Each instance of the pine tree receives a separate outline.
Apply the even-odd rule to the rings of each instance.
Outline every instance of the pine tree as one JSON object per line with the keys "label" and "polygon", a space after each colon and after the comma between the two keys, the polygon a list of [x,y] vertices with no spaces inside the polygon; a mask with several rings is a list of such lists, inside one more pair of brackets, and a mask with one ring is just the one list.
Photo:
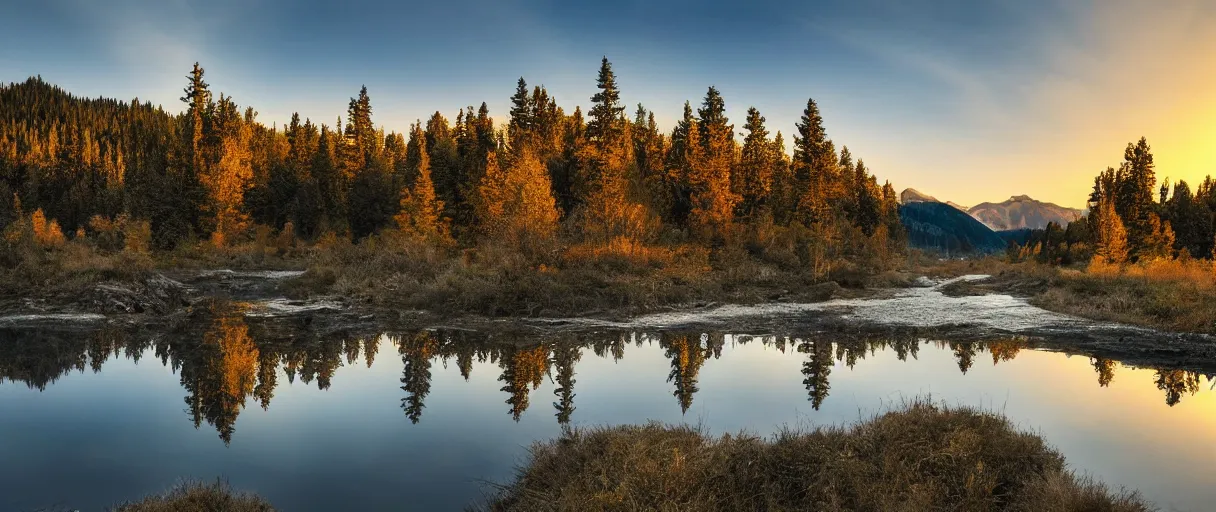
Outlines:
{"label": "pine tree", "polygon": [[1138,257],[1143,253],[1150,253],[1156,251],[1157,247],[1150,247],[1149,240],[1155,233],[1150,218],[1155,210],[1154,193],[1156,184],[1154,159],[1146,139],[1142,138],[1136,144],[1129,143],[1125,150],[1124,161],[1116,174],[1117,190],[1114,196],[1116,211],[1127,229],[1129,250],[1134,257]]}
{"label": "pine tree", "polygon": [[628,166],[632,165],[631,143],[614,75],[610,63],[604,57],[597,80],[598,91],[592,98],[594,105],[589,112],[589,121],[585,131],[586,142],[578,156],[580,170],[573,184],[575,191],[572,195],[579,199],[582,234],[586,239],[603,243],[619,238],[635,241],[649,237],[653,229],[649,214],[643,206],[633,201],[630,196],[634,186],[630,181]]}
{"label": "pine tree", "polygon": [[523,146],[532,144],[534,117],[534,107],[524,77],[519,77],[516,93],[511,98],[512,107],[510,111],[510,118],[508,126],[508,134],[512,149],[522,149]]}
{"label": "pine tree", "polygon": [[[878,187],[876,181],[869,173],[863,161],[860,157],[853,168],[852,177],[853,201],[855,205],[853,217],[854,224],[860,228],[865,235],[870,236],[875,233],[882,220],[881,191]],[[842,157],[842,168],[847,169],[844,165],[845,161]]]}
{"label": "pine tree", "polygon": [[773,188],[775,161],[775,152],[767,130],[764,125],[765,119],[756,108],[752,107],[747,111],[747,121],[743,128],[748,131],[742,148],[738,171],[732,175],[734,192],[740,197],[740,215],[749,219],[754,218],[760,209],[769,207],[768,200]]}
{"label": "pine tree", "polygon": [[786,151],[783,134],[778,131],[770,148],[772,165],[772,191],[770,195],[770,201],[774,222],[779,225],[787,225],[795,219],[795,213],[798,197],[798,184]]}
{"label": "pine tree", "polygon": [[683,228],[688,227],[688,218],[692,208],[691,192],[689,182],[693,167],[700,158],[702,148],[699,138],[699,133],[690,103],[686,101],[681,119],[674,128],[670,137],[671,143],[667,154],[666,173],[663,180],[666,185],[666,193],[669,203],[663,205],[662,213],[666,222],[675,226]]}
{"label": "pine tree", "polygon": [[447,224],[443,217],[443,202],[437,199],[432,180],[425,136],[419,122],[412,126],[409,145],[413,149],[410,153],[415,176],[412,188],[403,189],[401,195],[400,210],[395,217],[396,225],[408,239],[442,245],[451,243]]}
{"label": "pine tree", "polygon": [[731,188],[731,169],[734,159],[733,125],[728,125],[724,110],[724,102],[715,87],[710,87],[698,114],[700,119],[696,126],[701,149],[693,164],[688,180],[691,191],[692,209],[690,213],[690,226],[705,240],[722,240],[729,232],[738,198]]}
{"label": "pine tree", "polygon": [[400,205],[399,189],[395,186],[391,169],[383,151],[383,136],[377,134],[371,119],[372,109],[365,85],[360,92],[358,98],[352,98],[349,105],[343,156],[345,169],[350,177],[350,190],[348,195],[347,216],[351,233],[357,240],[373,234],[391,222]]}
{"label": "pine tree", "polygon": [[833,144],[827,137],[822,117],[814,100],[810,99],[800,120],[796,125],[798,132],[794,139],[794,154],[792,164],[799,195],[797,207],[796,219],[807,225],[828,220],[831,213],[832,200],[836,199],[835,186],[835,173],[836,159]]}
{"label": "pine tree", "polygon": [[185,95],[180,100],[188,105],[186,115],[189,121],[186,125],[186,136],[190,141],[188,146],[189,158],[193,175],[202,175],[205,161],[207,131],[209,127],[210,117],[214,107],[208,85],[204,80],[204,70],[196,61],[189,77],[190,83],[183,91]]}
{"label": "pine tree", "polygon": [[621,143],[622,128],[620,120],[625,108],[620,102],[620,94],[616,84],[616,79],[609,61],[605,56],[602,60],[597,81],[598,92],[590,98],[594,105],[588,113],[589,120],[586,131],[588,140],[602,152],[610,152],[614,149],[613,145]]}

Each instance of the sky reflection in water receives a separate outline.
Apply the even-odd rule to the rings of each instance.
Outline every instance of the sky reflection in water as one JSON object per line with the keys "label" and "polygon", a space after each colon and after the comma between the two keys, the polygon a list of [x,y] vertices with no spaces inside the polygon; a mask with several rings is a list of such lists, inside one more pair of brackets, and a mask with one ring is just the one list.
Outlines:
{"label": "sky reflection in water", "polygon": [[853,421],[919,396],[1002,411],[1021,427],[1037,430],[1064,453],[1072,465],[1113,485],[1135,487],[1165,509],[1200,510],[1216,500],[1216,473],[1206,469],[1216,457],[1216,394],[1208,377],[1181,371],[1125,368],[1114,362],[1027,349],[1020,339],[994,343],[952,343],[905,340],[842,341],[765,338],[693,332],[584,334],[546,343],[491,343],[485,336],[466,332],[422,332],[360,340],[256,341],[240,318],[220,315],[198,340],[133,341],[115,333],[22,339],[0,347],[0,460],[15,461],[0,468],[0,510],[25,510],[60,505],[90,510],[164,489],[183,477],[210,479],[222,474],[237,488],[257,491],[285,510],[375,509],[458,509],[482,494],[483,481],[505,481],[532,441],[559,435],[561,420],[580,425],[658,421],[703,423],[716,433],[746,430],[766,435],[782,427]]}

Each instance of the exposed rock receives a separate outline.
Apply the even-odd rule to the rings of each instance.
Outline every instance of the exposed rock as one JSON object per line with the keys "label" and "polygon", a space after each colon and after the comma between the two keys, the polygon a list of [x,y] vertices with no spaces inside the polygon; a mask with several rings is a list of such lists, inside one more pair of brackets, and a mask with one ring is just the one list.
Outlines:
{"label": "exposed rock", "polygon": [[102,313],[143,313],[166,314],[188,304],[187,298],[192,290],[183,284],[159,274],[155,274],[139,283],[98,283],[78,301],[85,310]]}

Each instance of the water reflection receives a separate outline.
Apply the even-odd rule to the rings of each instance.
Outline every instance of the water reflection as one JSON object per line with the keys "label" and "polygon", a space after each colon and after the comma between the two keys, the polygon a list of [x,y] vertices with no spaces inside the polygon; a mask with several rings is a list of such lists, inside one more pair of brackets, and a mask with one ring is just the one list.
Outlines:
{"label": "water reflection", "polygon": [[[185,413],[197,429],[204,423],[214,428],[225,445],[232,441],[241,411],[251,403],[268,410],[274,400],[280,369],[290,383],[316,384],[318,390],[329,390],[338,367],[373,365],[381,343],[390,343],[401,357],[400,407],[412,425],[423,421],[435,366],[454,363],[467,383],[477,362],[496,365],[504,412],[517,422],[528,412],[534,394],[547,380],[554,383],[552,404],[557,424],[566,425],[574,421],[578,367],[588,352],[603,360],[621,361],[629,344],[658,346],[669,365],[666,379],[676,407],[687,414],[699,391],[698,380],[705,367],[723,356],[723,346],[758,344],[801,359],[801,375],[808,402],[815,411],[831,398],[831,380],[841,372],[848,372],[879,351],[892,351],[900,361],[916,360],[923,343],[951,353],[964,376],[986,351],[994,365],[1011,362],[1035,343],[1023,337],[985,341],[930,341],[897,332],[880,337],[855,335],[759,336],[695,332],[626,333],[614,332],[572,334],[543,340],[510,339],[464,330],[425,330],[368,337],[318,336],[308,331],[280,332],[248,326],[241,303],[215,303],[199,312],[195,323],[206,327],[196,332],[186,328],[164,335],[133,334],[110,326],[85,335],[38,332],[0,332],[10,342],[0,343],[0,383],[11,380],[42,391],[71,371],[101,372],[107,359],[124,357],[138,363],[142,354],[151,353],[175,372],[185,393]],[[1201,389],[1202,375],[1182,369],[1155,368],[1155,385],[1171,408]],[[1109,387],[1118,363],[1110,359],[1090,358],[1099,387]]]}

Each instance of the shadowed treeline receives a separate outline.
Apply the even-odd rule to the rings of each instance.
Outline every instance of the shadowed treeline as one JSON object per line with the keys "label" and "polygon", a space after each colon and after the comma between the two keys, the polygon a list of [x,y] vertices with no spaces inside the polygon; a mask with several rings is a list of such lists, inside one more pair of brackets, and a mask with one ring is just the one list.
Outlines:
{"label": "shadowed treeline", "polygon": [[[150,355],[175,371],[185,392],[185,413],[197,428],[205,423],[215,428],[226,444],[232,440],[240,413],[246,406],[270,407],[282,377],[290,384],[314,385],[323,392],[331,386],[337,370],[344,366],[372,366],[383,349],[395,349],[401,361],[401,409],[412,424],[423,421],[435,369],[453,366],[467,382],[477,365],[495,367],[506,414],[516,421],[543,399],[535,393],[547,380],[554,383],[551,412],[561,425],[571,422],[577,408],[578,364],[590,357],[620,361],[633,348],[657,346],[671,363],[667,379],[675,405],[686,413],[697,398],[699,376],[705,367],[724,357],[725,345],[758,344],[799,359],[808,401],[816,411],[831,397],[833,375],[850,370],[880,352],[891,352],[900,360],[917,359],[924,344],[951,353],[963,375],[991,358],[993,366],[1015,360],[1021,351],[1033,349],[1033,342],[1018,337],[991,341],[926,341],[914,334],[852,335],[835,334],[754,336],[682,331],[656,332],[573,333],[541,338],[463,330],[423,330],[361,337],[320,336],[301,330],[286,334],[246,320],[242,304],[216,301],[198,315],[199,330],[151,336],[109,327],[90,332],[0,331],[9,342],[0,344],[0,382],[19,382],[41,391],[73,371],[101,372],[107,359],[124,357],[138,363]],[[1170,407],[1199,391],[1203,378],[1198,372],[1157,367],[1154,382]],[[1115,378],[1116,361],[1091,357],[1097,385],[1105,387]]]}

